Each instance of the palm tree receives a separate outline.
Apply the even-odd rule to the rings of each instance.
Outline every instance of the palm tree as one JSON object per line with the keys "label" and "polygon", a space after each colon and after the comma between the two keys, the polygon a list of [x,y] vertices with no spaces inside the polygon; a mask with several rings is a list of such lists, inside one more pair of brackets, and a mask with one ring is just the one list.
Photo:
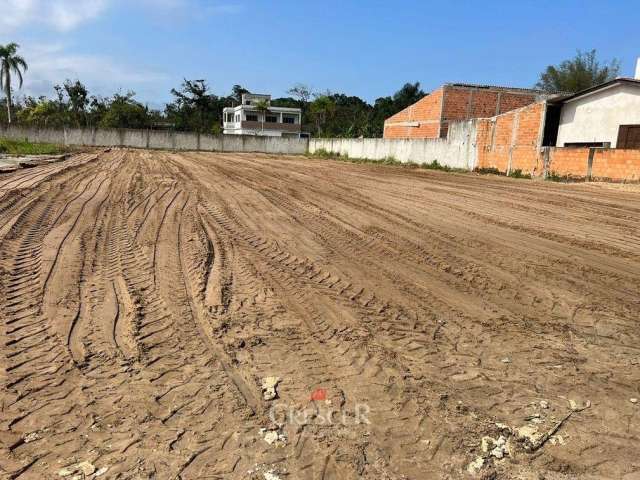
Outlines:
{"label": "palm tree", "polygon": [[8,118],[8,123],[11,123],[11,76],[12,72],[18,77],[19,83],[19,88],[21,88],[23,83],[22,73],[27,71],[28,66],[24,58],[16,54],[19,45],[15,43],[10,43],[6,45],[0,45],[0,85],[4,90],[6,98]]}
{"label": "palm tree", "polygon": [[264,126],[266,114],[268,113],[270,109],[269,104],[266,100],[258,100],[254,105],[257,111],[258,110],[262,115],[261,117],[262,121],[262,130],[264,133]]}

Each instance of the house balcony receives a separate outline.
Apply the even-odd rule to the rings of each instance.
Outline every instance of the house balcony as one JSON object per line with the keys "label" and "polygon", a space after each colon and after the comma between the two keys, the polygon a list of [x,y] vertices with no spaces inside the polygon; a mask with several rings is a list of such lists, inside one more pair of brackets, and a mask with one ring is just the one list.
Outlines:
{"label": "house balcony", "polygon": [[264,122],[264,124],[259,121],[242,121],[240,122],[224,122],[222,127],[226,130],[250,130],[255,131],[268,130],[284,132],[299,133],[301,132],[301,124],[294,124],[271,122]]}

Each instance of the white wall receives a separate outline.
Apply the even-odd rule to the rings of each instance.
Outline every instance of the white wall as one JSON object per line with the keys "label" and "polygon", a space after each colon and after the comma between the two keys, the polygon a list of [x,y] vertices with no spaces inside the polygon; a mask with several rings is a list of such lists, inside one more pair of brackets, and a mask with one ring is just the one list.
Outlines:
{"label": "white wall", "polygon": [[346,155],[352,158],[364,158],[374,160],[382,160],[388,157],[392,157],[404,163],[431,163],[436,160],[441,164],[454,168],[473,170],[476,166],[476,125],[474,121],[451,123],[447,139],[387,139],[377,138],[355,139],[321,139],[311,138],[309,144],[309,152],[313,153],[318,150],[323,149],[328,152]]}
{"label": "white wall", "polygon": [[611,148],[616,148],[619,126],[627,124],[640,124],[640,87],[623,84],[618,84],[611,88],[569,102],[563,105],[561,115],[556,146],[561,147],[566,143],[583,142],[611,142]]}

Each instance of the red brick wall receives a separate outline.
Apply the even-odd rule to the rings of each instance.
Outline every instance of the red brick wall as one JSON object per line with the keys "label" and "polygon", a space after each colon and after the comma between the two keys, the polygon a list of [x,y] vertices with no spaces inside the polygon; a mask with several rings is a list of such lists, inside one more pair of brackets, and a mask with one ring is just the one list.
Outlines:
{"label": "red brick wall", "polygon": [[536,95],[532,93],[515,93],[493,89],[488,89],[469,87],[445,86],[441,136],[446,137],[448,126],[451,121],[457,121],[475,118],[487,118],[519,108],[534,103],[536,99]]}
{"label": "red brick wall", "polygon": [[536,102],[536,95],[532,94],[501,92],[500,98],[499,109],[499,114],[505,113],[531,104]]}
{"label": "red brick wall", "polygon": [[545,108],[544,102],[540,102],[491,118],[478,120],[477,129],[477,144],[478,168],[496,168],[502,172],[507,172],[509,165],[509,160],[511,157],[511,170],[519,169],[526,173],[537,174],[541,173],[543,164],[540,152],[540,142],[543,125],[543,116]]}
{"label": "red brick wall", "polygon": [[548,172],[562,176],[578,178],[586,178],[588,171],[588,166],[589,148],[551,148],[549,158]]}
{"label": "red brick wall", "polygon": [[591,176],[595,179],[605,179],[635,181],[640,181],[640,149],[606,149],[604,150],[596,150],[594,155]]}
{"label": "red brick wall", "polygon": [[[439,88],[416,103],[403,110],[385,121],[384,138],[438,138],[440,129],[440,117],[442,106],[443,88]],[[405,122],[418,122],[420,126],[408,126]]]}
{"label": "red brick wall", "polygon": [[384,138],[389,139],[403,139],[401,138],[426,139],[430,138],[434,139],[439,137],[440,123],[436,121],[431,123],[423,123],[422,121],[418,127],[411,127],[399,125],[385,125],[384,134]]}

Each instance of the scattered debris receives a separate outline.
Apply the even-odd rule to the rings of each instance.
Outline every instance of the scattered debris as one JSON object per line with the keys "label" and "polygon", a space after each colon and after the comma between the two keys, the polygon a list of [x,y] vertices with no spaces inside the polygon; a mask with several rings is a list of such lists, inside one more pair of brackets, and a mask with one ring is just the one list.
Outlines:
{"label": "scattered debris", "polygon": [[280,478],[274,470],[270,470],[262,473],[265,480],[280,480]]}
{"label": "scattered debris", "polygon": [[588,399],[581,407],[575,400],[571,399],[568,400],[568,401],[570,409],[573,411],[579,412],[588,408],[591,406],[591,403]]}
{"label": "scattered debris", "polygon": [[469,464],[466,471],[472,475],[475,475],[479,473],[479,471],[483,468],[485,461],[484,457],[479,456]]}
{"label": "scattered debris", "polygon": [[497,440],[487,436],[483,437],[481,443],[481,449],[483,453],[487,454],[496,458],[501,459],[505,456],[509,454],[509,449],[507,441],[505,437],[501,435]]}
{"label": "scattered debris", "polygon": [[638,399],[636,398],[630,398],[630,402],[634,404],[638,403]]}
{"label": "scattered debris", "polygon": [[94,477],[98,477],[104,474],[108,471],[109,467],[102,467],[96,471],[94,475]]}
{"label": "scattered debris", "polygon": [[501,362],[507,364],[511,363],[511,359],[508,357],[506,357],[502,359]]}
{"label": "scattered debris", "polygon": [[564,445],[567,443],[566,442],[563,437],[564,436],[558,435],[554,435],[550,437],[549,442],[550,443],[553,445]]}
{"label": "scattered debris", "polygon": [[548,409],[549,407],[549,403],[545,400],[541,400],[539,403],[540,407],[543,409]]}
{"label": "scattered debris", "polygon": [[24,443],[29,443],[37,440],[41,438],[38,433],[39,432],[32,432],[24,436]]}
{"label": "scattered debris", "polygon": [[281,380],[281,378],[276,376],[270,376],[262,379],[261,385],[263,393],[263,398],[268,401],[276,399],[278,395],[276,389],[276,387]]}
{"label": "scattered debris", "polygon": [[286,435],[278,429],[271,429],[261,428],[259,433],[267,444],[271,445],[277,443],[286,444],[287,440]]}
{"label": "scattered debris", "polygon": [[76,474],[82,474],[85,476],[93,475],[96,471],[95,466],[89,462],[83,461],[63,468],[58,471],[58,475],[61,477],[65,477],[70,476]]}

